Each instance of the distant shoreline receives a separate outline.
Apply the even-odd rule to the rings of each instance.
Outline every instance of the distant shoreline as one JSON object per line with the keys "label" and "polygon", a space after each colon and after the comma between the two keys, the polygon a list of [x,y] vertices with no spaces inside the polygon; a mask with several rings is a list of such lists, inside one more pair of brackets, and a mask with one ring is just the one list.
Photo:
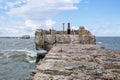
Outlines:
{"label": "distant shoreline", "polygon": [[[22,38],[20,37],[0,37],[1,38]],[[35,37],[30,37],[33,38]]]}
{"label": "distant shoreline", "polygon": [[0,37],[1,38],[21,38],[19,37]]}

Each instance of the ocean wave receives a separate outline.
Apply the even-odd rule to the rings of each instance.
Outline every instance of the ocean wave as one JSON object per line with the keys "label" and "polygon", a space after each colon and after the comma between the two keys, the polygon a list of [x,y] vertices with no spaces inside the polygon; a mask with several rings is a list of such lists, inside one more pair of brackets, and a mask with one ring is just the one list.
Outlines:
{"label": "ocean wave", "polygon": [[1,58],[5,59],[6,57],[7,60],[11,59],[22,60],[26,62],[33,63],[35,62],[37,54],[37,52],[32,50],[4,50],[0,51],[0,59],[3,59]]}
{"label": "ocean wave", "polygon": [[97,42],[98,44],[102,44],[104,42]]}

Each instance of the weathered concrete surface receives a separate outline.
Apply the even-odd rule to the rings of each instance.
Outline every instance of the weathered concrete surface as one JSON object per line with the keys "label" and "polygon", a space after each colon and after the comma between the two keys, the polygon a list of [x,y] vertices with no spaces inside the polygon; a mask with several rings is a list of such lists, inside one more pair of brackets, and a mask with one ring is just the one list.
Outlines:
{"label": "weathered concrete surface", "polygon": [[115,51],[107,50],[100,46],[94,45],[88,45],[70,44],[57,44],[53,46],[53,47],[50,51],[42,61],[39,61],[38,66],[37,64],[36,69],[32,72],[31,73],[30,80],[120,80],[120,51]]}

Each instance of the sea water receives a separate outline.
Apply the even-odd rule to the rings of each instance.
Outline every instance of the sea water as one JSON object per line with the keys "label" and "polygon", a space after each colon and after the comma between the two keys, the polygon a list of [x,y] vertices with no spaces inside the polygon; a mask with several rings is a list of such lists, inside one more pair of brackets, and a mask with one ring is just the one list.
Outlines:
{"label": "sea water", "polygon": [[[37,54],[35,48],[34,42],[34,38],[27,39],[13,38],[0,38],[0,80],[27,80],[29,76],[30,71],[34,69],[35,67],[35,62]],[[97,45],[101,45],[108,49],[116,50],[120,50],[120,37],[97,37],[97,42],[96,40]]]}
{"label": "sea water", "polygon": [[96,41],[97,45],[99,45],[103,46],[107,49],[116,50],[120,50],[120,37],[96,37]]}
{"label": "sea water", "polygon": [[0,38],[0,80],[27,80],[29,76],[30,70],[34,69],[35,65],[36,56],[37,54],[35,50],[34,39],[35,38],[28,39],[12,38]]}

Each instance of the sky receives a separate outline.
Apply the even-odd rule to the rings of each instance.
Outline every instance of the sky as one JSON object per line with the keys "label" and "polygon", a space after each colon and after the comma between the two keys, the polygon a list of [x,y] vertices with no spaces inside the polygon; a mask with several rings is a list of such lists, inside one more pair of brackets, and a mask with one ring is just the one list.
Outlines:
{"label": "sky", "polygon": [[51,29],[62,30],[62,23],[65,23],[65,29],[67,29],[67,23],[70,22],[71,24],[71,28],[76,29],[80,28],[79,27],[79,26],[83,26],[88,30],[90,30],[93,35],[98,36],[120,36],[120,0],[0,0],[0,37],[7,36],[13,36],[11,37],[17,36],[21,36],[25,34],[27,34],[33,36],[34,36],[35,30],[39,28],[46,29]]}

